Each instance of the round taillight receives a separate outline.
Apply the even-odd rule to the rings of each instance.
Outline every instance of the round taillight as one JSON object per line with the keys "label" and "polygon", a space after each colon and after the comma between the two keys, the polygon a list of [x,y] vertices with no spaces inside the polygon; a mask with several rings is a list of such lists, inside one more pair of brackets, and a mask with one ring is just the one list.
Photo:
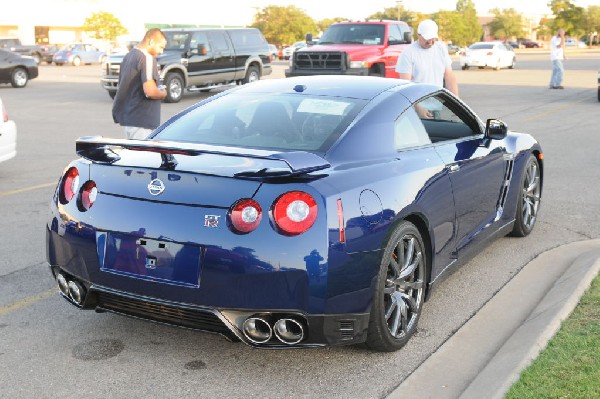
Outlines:
{"label": "round taillight", "polygon": [[295,235],[302,234],[310,228],[316,220],[317,214],[317,206],[316,202],[312,196],[304,192],[298,191],[293,191],[284,194],[276,200],[272,208],[272,216],[274,222],[282,234],[291,235]]}
{"label": "round taillight", "polygon": [[81,191],[79,204],[80,206],[80,210],[85,211],[90,209],[94,203],[96,199],[98,190],[94,181],[89,180],[83,184]]}
{"label": "round taillight", "polygon": [[240,234],[246,234],[256,229],[260,223],[262,216],[262,209],[258,203],[252,199],[241,199],[234,204],[230,209],[228,216],[229,216],[230,225],[233,231]]}
{"label": "round taillight", "polygon": [[60,201],[62,204],[66,204],[70,202],[76,195],[79,184],[79,173],[76,167],[70,167],[67,171],[63,177],[62,182],[60,193]]}

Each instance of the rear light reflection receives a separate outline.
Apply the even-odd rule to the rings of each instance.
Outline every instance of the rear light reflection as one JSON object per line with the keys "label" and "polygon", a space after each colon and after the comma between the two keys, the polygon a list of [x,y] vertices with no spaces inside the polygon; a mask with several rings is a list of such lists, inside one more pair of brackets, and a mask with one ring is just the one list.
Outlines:
{"label": "rear light reflection", "polygon": [[70,202],[76,195],[79,184],[79,173],[76,167],[70,167],[67,171],[63,177],[61,186],[60,195],[60,201],[62,204],[66,204]]}

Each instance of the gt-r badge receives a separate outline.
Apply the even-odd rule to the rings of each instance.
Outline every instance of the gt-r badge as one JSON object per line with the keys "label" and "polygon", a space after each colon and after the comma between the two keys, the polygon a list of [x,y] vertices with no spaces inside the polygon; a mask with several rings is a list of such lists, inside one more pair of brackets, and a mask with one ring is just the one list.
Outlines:
{"label": "gt-r badge", "polygon": [[164,183],[159,179],[154,179],[149,183],[147,187],[151,195],[156,196],[160,195],[165,189]]}
{"label": "gt-r badge", "polygon": [[205,215],[205,219],[204,224],[205,227],[210,227],[214,228],[218,227],[219,221],[220,216],[216,215]]}

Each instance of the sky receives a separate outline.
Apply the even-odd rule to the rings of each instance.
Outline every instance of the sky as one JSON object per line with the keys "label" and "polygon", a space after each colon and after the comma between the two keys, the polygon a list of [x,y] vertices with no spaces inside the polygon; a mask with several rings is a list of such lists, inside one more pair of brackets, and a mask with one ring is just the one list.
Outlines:
{"label": "sky", "polygon": [[[35,25],[46,22],[61,26],[72,26],[82,24],[84,19],[93,12],[104,11],[112,13],[126,25],[143,27],[145,23],[159,23],[234,26],[246,26],[251,24],[256,11],[271,5],[278,6],[293,5],[303,10],[311,17],[316,20],[339,17],[358,20],[390,7],[396,7],[400,4],[407,10],[428,14],[441,10],[455,10],[457,0],[404,0],[400,1],[390,0],[347,0],[343,1],[323,0],[201,0],[194,1],[186,0],[27,0],[27,24]],[[551,13],[547,5],[550,0],[473,0],[479,15],[489,14],[489,10],[498,7],[502,9],[513,8],[519,12],[536,17]],[[13,9],[9,8],[0,13],[0,25],[16,18],[22,19],[18,7]],[[598,4],[600,0],[573,0],[575,4],[584,8],[593,4]],[[48,15],[52,15],[52,22],[48,21]],[[12,0],[0,0],[1,3]],[[140,35],[143,31],[134,33]]]}

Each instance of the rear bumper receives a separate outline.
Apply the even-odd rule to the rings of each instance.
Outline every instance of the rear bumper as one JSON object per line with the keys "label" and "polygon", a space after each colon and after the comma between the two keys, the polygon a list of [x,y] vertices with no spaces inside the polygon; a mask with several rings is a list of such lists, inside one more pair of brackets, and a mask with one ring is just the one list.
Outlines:
{"label": "rear bumper", "polygon": [[[365,313],[351,314],[309,314],[296,310],[262,309],[233,309],[203,306],[186,303],[170,301],[148,296],[138,295],[101,286],[74,276],[56,266],[49,266],[54,279],[60,274],[70,281],[75,281],[84,288],[85,296],[79,304],[66,293],[59,292],[62,297],[73,305],[81,309],[90,309],[99,312],[110,312],[126,316],[164,324],[218,334],[232,341],[241,341],[250,346],[267,349],[277,349],[347,345],[365,342],[370,314]],[[303,326],[302,339],[298,342],[287,342],[274,332],[274,326],[279,319],[292,319]],[[245,321],[253,318],[260,318],[272,329],[270,336],[263,341],[256,341],[245,330]]]}

